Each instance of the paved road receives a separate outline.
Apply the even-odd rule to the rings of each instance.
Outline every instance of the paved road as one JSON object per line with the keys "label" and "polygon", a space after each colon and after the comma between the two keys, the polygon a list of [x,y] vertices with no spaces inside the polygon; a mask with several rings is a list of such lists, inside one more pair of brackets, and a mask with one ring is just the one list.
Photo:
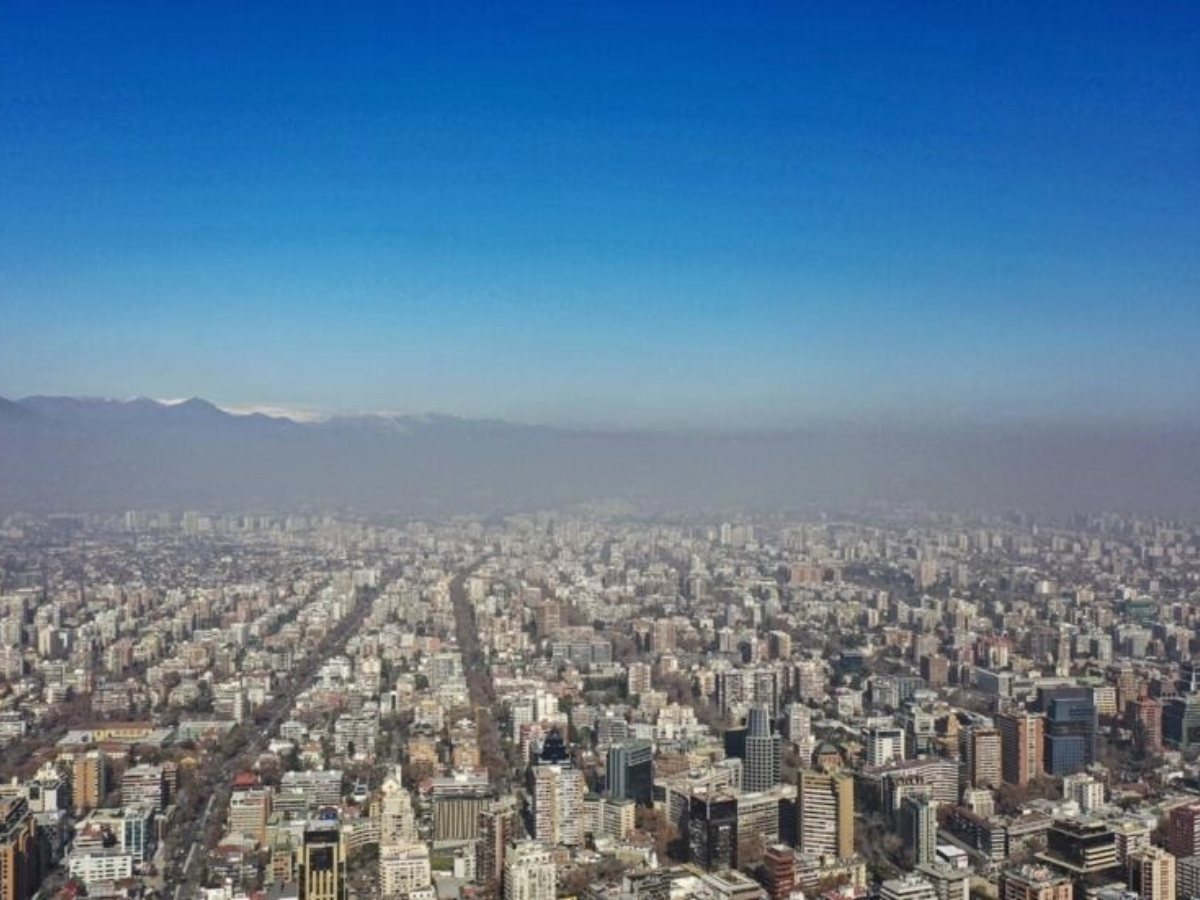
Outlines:
{"label": "paved road", "polygon": [[481,760],[494,782],[507,775],[507,761],[504,754],[498,724],[499,711],[490,669],[481,645],[473,606],[467,594],[466,580],[486,562],[485,558],[459,571],[450,584],[450,592],[455,618],[457,643],[461,653],[471,702],[475,712]]}
{"label": "paved road", "polygon": [[215,816],[224,817],[232,791],[232,778],[238,772],[248,769],[267,746],[291,711],[299,694],[309,686],[316,671],[325,660],[342,652],[348,640],[359,628],[371,609],[376,593],[361,590],[355,608],[324,638],[317,649],[306,656],[290,675],[282,690],[276,693],[263,709],[268,715],[267,721],[260,727],[249,725],[254,734],[232,760],[214,752],[206,755],[195,780],[196,784],[217,785],[215,792],[210,796],[203,815],[190,822],[181,823],[182,832],[179,846],[190,848],[181,876],[167,880],[167,888],[174,886],[174,900],[189,900],[197,894],[203,875],[203,860],[215,847],[219,834],[209,841],[209,827]]}

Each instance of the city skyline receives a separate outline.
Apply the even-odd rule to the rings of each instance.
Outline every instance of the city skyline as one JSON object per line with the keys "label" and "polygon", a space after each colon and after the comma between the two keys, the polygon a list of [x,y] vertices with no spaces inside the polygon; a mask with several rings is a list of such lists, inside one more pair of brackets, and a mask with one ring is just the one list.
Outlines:
{"label": "city skyline", "polygon": [[1200,380],[1197,242],[1200,237],[1200,14],[1184,4],[1148,16],[1121,4],[1090,4],[1086,10],[759,9],[530,5],[519,11],[409,4],[342,11],[186,6],[111,9],[25,4],[0,12],[0,174],[5,175],[0,215],[0,395],[203,396],[229,409],[427,412],[585,427],[657,429],[799,427],[813,420],[1197,423],[1192,396]]}
{"label": "city skyline", "polygon": [[630,2],[94,3],[0,3],[0,900],[977,900],[1200,900],[1200,353],[1200,4],[758,4]]}

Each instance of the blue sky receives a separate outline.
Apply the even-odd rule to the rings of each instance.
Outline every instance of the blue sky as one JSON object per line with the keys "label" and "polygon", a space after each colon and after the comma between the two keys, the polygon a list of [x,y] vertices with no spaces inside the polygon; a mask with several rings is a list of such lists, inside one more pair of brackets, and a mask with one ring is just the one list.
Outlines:
{"label": "blue sky", "polygon": [[201,395],[227,405],[448,412],[571,424],[732,427],[799,424],[817,419],[942,421],[969,418],[1160,420],[1195,416],[1200,363],[1200,5],[1138,4],[493,4],[13,3],[0,6],[0,394]]}

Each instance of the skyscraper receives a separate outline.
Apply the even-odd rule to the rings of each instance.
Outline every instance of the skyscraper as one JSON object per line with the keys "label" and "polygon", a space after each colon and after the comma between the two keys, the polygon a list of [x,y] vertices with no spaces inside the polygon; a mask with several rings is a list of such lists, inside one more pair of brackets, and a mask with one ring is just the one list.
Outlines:
{"label": "skyscraper", "polygon": [[516,836],[517,822],[517,810],[512,797],[493,802],[478,814],[478,838],[476,846],[476,883],[480,889],[479,893],[482,898],[498,898],[503,881],[506,849]]}
{"label": "skyscraper", "polygon": [[689,851],[691,862],[707,870],[736,869],[738,864],[738,804],[736,794],[726,791],[714,791],[701,790],[692,794],[689,802],[688,829]]}
{"label": "skyscraper", "polygon": [[831,854],[844,859],[854,853],[854,782],[850,775],[839,772],[821,772],[803,769],[799,774],[797,800],[797,828],[798,848],[802,853]]}
{"label": "skyscraper", "polygon": [[1181,858],[1200,855],[1200,802],[1173,807],[1168,814],[1166,848],[1174,855]]}
{"label": "skyscraper", "polygon": [[540,639],[548,637],[559,629],[561,622],[561,607],[555,600],[546,600],[534,605],[534,620],[536,632],[536,636]]}
{"label": "skyscraper", "polygon": [[584,841],[584,818],[583,811],[584,781],[582,773],[573,767],[562,765],[540,765],[533,768],[533,805],[534,837],[548,844],[558,844],[566,846],[581,846]]}
{"label": "skyscraper", "polygon": [[1044,720],[1041,716],[1023,711],[997,714],[994,719],[995,726],[1000,735],[1002,775],[1004,782],[1023,787],[1043,774]]}
{"label": "skyscraper", "polygon": [[867,762],[869,766],[882,766],[891,762],[903,760],[905,756],[905,733],[902,728],[892,727],[872,727],[868,735]]}
{"label": "skyscraper", "polygon": [[768,653],[771,659],[776,660],[787,660],[791,658],[792,654],[792,640],[791,635],[786,632],[778,630],[773,630],[768,635]]}
{"label": "skyscraper", "polygon": [[145,805],[160,813],[164,810],[166,791],[162,766],[144,764],[131,766],[124,771],[121,778],[121,800],[126,805]]}
{"label": "skyscraper", "polygon": [[1161,703],[1156,699],[1148,697],[1131,701],[1126,707],[1126,717],[1134,733],[1134,737],[1143,753],[1154,754],[1161,752],[1163,745],[1163,723],[1162,719],[1163,709]]}
{"label": "skyscraper", "polygon": [[971,727],[960,733],[966,785],[973,787],[998,788],[1002,780],[1002,735],[997,729],[988,727]]}
{"label": "skyscraper", "polygon": [[774,844],[765,849],[763,863],[767,892],[772,900],[788,900],[795,886],[795,854],[793,848],[785,844]]}
{"label": "skyscraper", "polygon": [[72,766],[72,802],[77,814],[100,806],[107,789],[107,759],[102,750],[93,750],[75,757]]}
{"label": "skyscraper", "polygon": [[472,772],[455,772],[448,776],[432,778],[431,798],[432,802],[433,835],[435,841],[474,841],[478,836],[479,813],[488,806],[494,794],[484,771]]}
{"label": "skyscraper", "polygon": [[749,710],[747,732],[745,740],[745,767],[743,777],[744,789],[751,792],[766,791],[778,783],[782,756],[782,737],[778,734],[772,734],[769,714],[766,707],[756,706]]}
{"label": "skyscraper", "polygon": [[234,781],[228,813],[228,825],[230,832],[253,838],[260,846],[266,843],[266,827],[270,815],[273,790],[262,787],[254,776],[239,775]]}
{"label": "skyscraper", "polygon": [[1044,759],[1046,770],[1053,775],[1060,776],[1080,771],[1096,760],[1097,711],[1092,690],[1085,687],[1063,687],[1039,690],[1038,698],[1039,706],[1046,716],[1044,744]]}
{"label": "skyscraper", "polygon": [[35,821],[24,798],[18,797],[0,800],[0,900],[26,900],[34,895],[40,881]]}
{"label": "skyscraper", "polygon": [[1190,692],[1165,699],[1162,711],[1162,730],[1165,741],[1180,751],[1185,751],[1200,742],[1200,693]]}
{"label": "skyscraper", "polygon": [[1174,900],[1176,893],[1176,859],[1170,852],[1157,847],[1146,847],[1132,853],[1128,859],[1129,887],[1138,892],[1141,900]]}
{"label": "skyscraper", "polygon": [[342,900],[345,880],[345,860],[337,820],[312,821],[305,830],[301,850],[300,878],[304,900]]}
{"label": "skyscraper", "polygon": [[397,842],[403,840],[415,840],[418,836],[415,813],[413,808],[411,794],[403,787],[399,766],[395,766],[395,771],[384,780],[378,804],[378,812],[380,823],[380,844]]}
{"label": "skyscraper", "polygon": [[606,771],[606,790],[611,797],[634,800],[640,806],[651,806],[653,801],[653,746],[650,741],[634,740],[612,745],[608,752]]}
{"label": "skyscraper", "polygon": [[627,692],[631,695],[638,695],[650,691],[652,684],[652,667],[646,662],[634,662],[629,664],[627,675]]}
{"label": "skyscraper", "polygon": [[909,867],[932,863],[936,852],[938,823],[936,806],[925,796],[911,795],[904,798],[898,814],[899,826],[899,833],[904,842],[905,861]]}
{"label": "skyscraper", "polygon": [[787,736],[789,741],[796,744],[802,758],[810,756],[813,749],[812,720],[812,709],[800,703],[793,703],[787,707]]}

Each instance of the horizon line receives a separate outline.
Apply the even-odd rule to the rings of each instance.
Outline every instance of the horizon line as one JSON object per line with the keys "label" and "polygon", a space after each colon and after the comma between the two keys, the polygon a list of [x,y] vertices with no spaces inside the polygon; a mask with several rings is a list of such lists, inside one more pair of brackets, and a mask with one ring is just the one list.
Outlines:
{"label": "horizon line", "polygon": [[698,437],[788,437],[819,429],[899,433],[919,431],[941,432],[959,430],[1010,433],[1021,430],[1064,433],[1102,429],[1122,434],[1132,432],[1200,432],[1200,421],[1167,416],[1144,420],[1122,417],[1026,417],[1002,414],[979,417],[954,414],[935,416],[913,416],[897,411],[883,414],[861,415],[799,414],[803,421],[772,425],[641,424],[595,421],[541,421],[495,415],[473,415],[435,410],[406,412],[394,409],[332,410],[309,404],[234,402],[213,401],[199,394],[171,397],[154,397],[143,394],[122,397],[94,394],[62,394],[35,393],[13,398],[0,394],[0,399],[24,407],[32,400],[65,400],[125,405],[145,401],[167,409],[192,402],[204,403],[233,418],[263,417],[304,426],[347,420],[373,420],[411,423],[441,419],[472,423],[487,423],[588,434]]}

